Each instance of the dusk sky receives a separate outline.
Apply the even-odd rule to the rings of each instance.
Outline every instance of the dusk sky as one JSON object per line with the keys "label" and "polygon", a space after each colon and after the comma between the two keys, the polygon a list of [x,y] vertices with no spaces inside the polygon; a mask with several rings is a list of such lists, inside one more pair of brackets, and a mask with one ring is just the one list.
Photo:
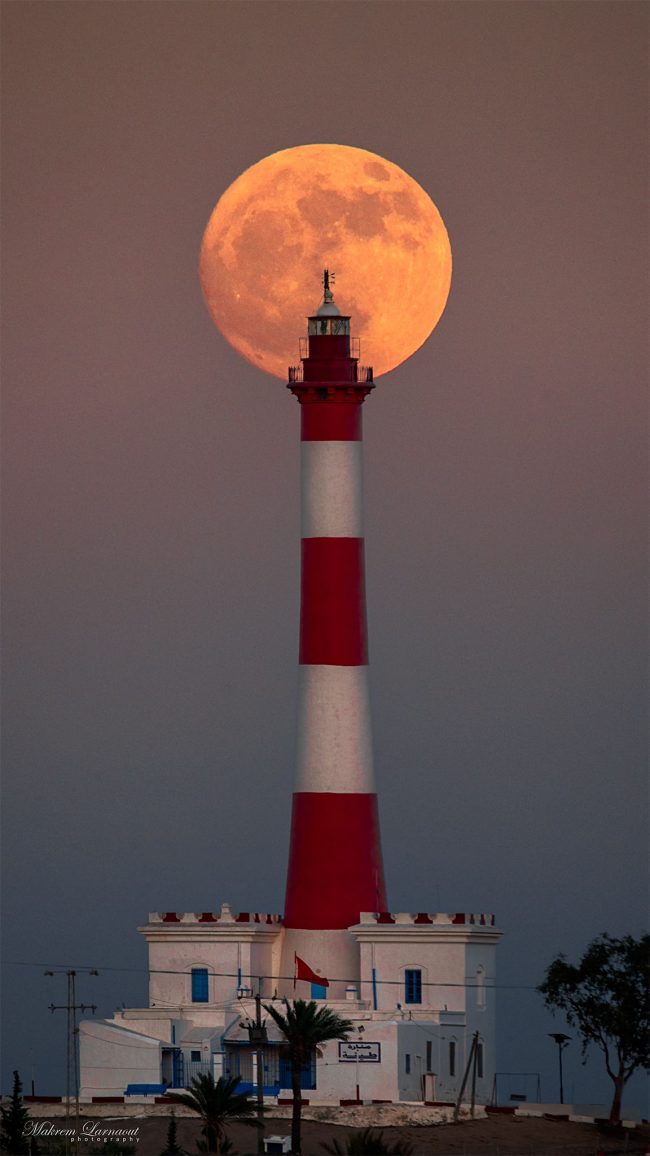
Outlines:
{"label": "dusk sky", "polygon": [[[4,795],[4,1091],[15,1068],[43,1094],[65,1090],[65,1016],[47,1005],[65,1002],[65,979],[42,976],[51,965],[98,967],[101,975],[78,980],[78,996],[103,1014],[147,1003],[146,950],[136,929],[153,910],[283,910],[293,774],[299,598],[299,410],[283,384],[244,361],[215,329],[202,299],[197,269],[201,237],[216,200],[243,170],[274,151],[317,141],[355,145],[386,157],[415,178],[438,205],[450,236],[454,265],[450,302],[431,338],[413,357],[380,380],[364,407],[367,590],[375,754],[390,910],[493,911],[504,935],[498,950],[498,1071],[541,1073],[543,1098],[557,1099],[557,1049],[546,1033],[565,1029],[533,990],[558,950],[575,959],[595,934],[641,934],[648,913],[647,626],[648,6],[635,2],[339,2],[35,2],[3,4]],[[583,1068],[576,1038],[564,1055],[567,1100],[609,1100],[611,1087],[598,1052]],[[301,334],[292,324],[285,333],[287,365],[296,363]],[[627,1101],[642,1106],[642,1080],[631,1083]],[[305,314],[319,304],[319,268]]]}

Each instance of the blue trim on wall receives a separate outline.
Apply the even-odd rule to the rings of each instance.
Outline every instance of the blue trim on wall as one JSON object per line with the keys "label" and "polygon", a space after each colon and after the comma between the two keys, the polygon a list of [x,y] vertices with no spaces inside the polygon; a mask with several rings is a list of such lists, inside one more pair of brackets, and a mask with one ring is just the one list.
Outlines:
{"label": "blue trim on wall", "polygon": [[372,984],[373,1006],[373,1010],[377,1010],[377,986],[376,969],[374,966],[372,969]]}

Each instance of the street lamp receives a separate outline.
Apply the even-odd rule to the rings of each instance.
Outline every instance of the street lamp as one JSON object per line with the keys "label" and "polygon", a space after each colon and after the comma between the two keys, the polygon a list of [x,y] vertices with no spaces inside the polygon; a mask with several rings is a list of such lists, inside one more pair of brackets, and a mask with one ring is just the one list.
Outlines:
{"label": "street lamp", "polygon": [[563,1069],[562,1056],[563,1050],[567,1047],[571,1037],[563,1033],[560,1032],[556,1033],[548,1033],[550,1037],[554,1039],[558,1046],[559,1064],[560,1099],[560,1103],[564,1104],[563,1075]]}

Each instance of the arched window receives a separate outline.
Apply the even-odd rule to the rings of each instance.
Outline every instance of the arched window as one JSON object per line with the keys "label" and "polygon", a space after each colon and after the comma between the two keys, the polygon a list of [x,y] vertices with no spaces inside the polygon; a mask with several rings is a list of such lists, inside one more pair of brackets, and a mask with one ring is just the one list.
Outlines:
{"label": "arched window", "polygon": [[193,1003],[207,1003],[209,1000],[209,992],[208,967],[196,967],[191,969],[191,998]]}

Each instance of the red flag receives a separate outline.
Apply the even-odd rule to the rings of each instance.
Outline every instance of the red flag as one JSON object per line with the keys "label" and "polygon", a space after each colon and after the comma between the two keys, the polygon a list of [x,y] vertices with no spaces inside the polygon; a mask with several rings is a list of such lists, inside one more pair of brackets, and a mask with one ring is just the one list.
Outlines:
{"label": "red flag", "polygon": [[305,980],[325,987],[329,987],[329,981],[324,977],[317,974],[294,952],[294,962],[295,966],[294,981],[294,989],[297,980]]}

